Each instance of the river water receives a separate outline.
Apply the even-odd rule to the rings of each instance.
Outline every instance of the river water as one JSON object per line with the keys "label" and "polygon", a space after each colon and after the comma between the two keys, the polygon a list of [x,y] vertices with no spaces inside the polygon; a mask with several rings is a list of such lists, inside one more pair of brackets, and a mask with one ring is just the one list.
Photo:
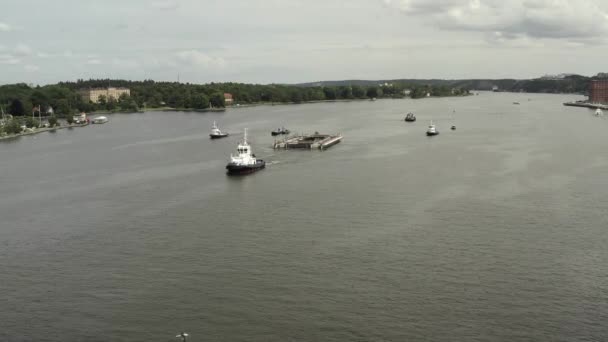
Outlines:
{"label": "river water", "polygon": [[[561,106],[578,96],[490,93],[470,97],[415,100],[387,100],[239,108],[220,113],[151,113],[110,115],[110,123],[0,141],[0,341],[172,341],[180,330],[190,333],[193,341],[608,341],[608,118],[595,118],[591,110]],[[273,151],[270,131],[281,125],[298,132],[343,133],[343,142],[326,151]],[[224,166],[246,127],[255,153],[270,163],[265,170],[245,177],[226,177]],[[208,134],[213,121],[233,135],[223,140],[209,141]],[[433,118],[441,134],[431,138],[425,136],[426,125]],[[408,110],[418,114],[416,123],[402,122]],[[453,109],[457,131],[449,131]]]}

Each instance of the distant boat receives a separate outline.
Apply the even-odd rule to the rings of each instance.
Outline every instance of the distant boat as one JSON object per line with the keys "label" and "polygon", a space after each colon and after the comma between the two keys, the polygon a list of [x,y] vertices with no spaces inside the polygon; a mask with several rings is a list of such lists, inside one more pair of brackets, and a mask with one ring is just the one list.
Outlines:
{"label": "distant boat", "polygon": [[108,122],[109,121],[107,117],[103,116],[97,116],[99,117],[95,117],[92,121],[93,124],[103,124]]}
{"label": "distant boat", "polygon": [[290,132],[291,131],[283,127],[280,128],[276,128],[278,129],[272,131],[271,134],[273,136],[275,136],[285,134],[289,134]]}
{"label": "distant boat", "polygon": [[599,108],[597,108],[595,112],[595,116],[603,116],[603,111]]}
{"label": "distant boat", "polygon": [[513,102],[514,105],[520,105],[520,103],[518,102]]}
{"label": "distant boat", "polygon": [[428,136],[434,136],[439,134],[439,132],[436,128],[435,124],[431,121],[427,129],[426,134]]}
{"label": "distant boat", "polygon": [[416,118],[414,114],[410,112],[406,115],[405,120],[407,122],[415,122],[416,120]]}
{"label": "distant boat", "polygon": [[217,126],[215,120],[212,127],[211,133],[209,134],[211,139],[217,139],[225,137],[226,137],[230,134],[222,132]]}
{"label": "distant boat", "polygon": [[451,127],[451,130],[456,130],[456,125],[454,123],[454,116],[455,110],[453,110],[452,115],[452,123],[453,123]]}

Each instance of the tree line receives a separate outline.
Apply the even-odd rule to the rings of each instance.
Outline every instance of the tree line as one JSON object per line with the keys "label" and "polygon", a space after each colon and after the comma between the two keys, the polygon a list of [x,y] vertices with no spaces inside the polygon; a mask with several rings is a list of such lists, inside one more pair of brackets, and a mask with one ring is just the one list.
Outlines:
{"label": "tree line", "polygon": [[[0,86],[0,104],[7,113],[20,116],[31,115],[33,109],[39,107],[44,114],[50,108],[60,116],[68,116],[77,112],[112,111],[133,112],[149,108],[173,108],[183,110],[204,110],[210,108],[225,108],[224,92],[232,94],[235,104],[274,103],[297,103],[328,100],[349,100],[373,98],[401,98],[410,95],[414,97],[424,97],[427,93],[433,96],[453,96],[469,94],[467,89],[432,85],[411,85],[403,83],[380,84],[367,86],[355,85],[329,86],[303,86],[272,84],[268,85],[235,83],[220,83],[198,84],[171,82],[156,82],[152,80],[136,81],[100,79],[92,79],[41,86],[31,86],[23,83]],[[130,88],[130,96],[124,95],[117,99],[100,96],[95,103],[82,98],[78,92],[82,89],[116,87]]]}

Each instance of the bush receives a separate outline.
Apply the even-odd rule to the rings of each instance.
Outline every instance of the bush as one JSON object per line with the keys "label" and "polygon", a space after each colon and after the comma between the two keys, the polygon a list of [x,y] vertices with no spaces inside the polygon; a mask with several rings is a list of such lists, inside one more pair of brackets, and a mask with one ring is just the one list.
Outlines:
{"label": "bush", "polygon": [[8,134],[18,134],[22,131],[20,122],[18,120],[12,119],[4,126],[4,131]]}
{"label": "bush", "polygon": [[25,123],[26,127],[31,128],[37,128],[40,126],[40,122],[38,120],[28,116],[27,118],[26,116]]}
{"label": "bush", "polygon": [[48,120],[49,124],[50,127],[54,127],[57,126],[58,121],[56,117],[55,116],[51,116]]}
{"label": "bush", "polygon": [[74,122],[73,116],[71,115],[66,115],[66,120],[69,125],[73,124]]}

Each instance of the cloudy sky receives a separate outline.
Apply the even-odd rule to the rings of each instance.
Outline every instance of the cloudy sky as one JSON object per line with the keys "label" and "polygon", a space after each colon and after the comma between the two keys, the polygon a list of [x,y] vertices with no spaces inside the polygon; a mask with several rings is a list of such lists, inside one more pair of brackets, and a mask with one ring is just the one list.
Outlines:
{"label": "cloudy sky", "polygon": [[527,78],[566,72],[590,75],[608,71],[608,0],[3,0],[0,12],[0,84],[22,82],[42,84],[80,78],[109,78],[176,80],[179,74],[182,82],[234,81],[262,83],[282,82],[289,83],[336,79],[427,78]]}

